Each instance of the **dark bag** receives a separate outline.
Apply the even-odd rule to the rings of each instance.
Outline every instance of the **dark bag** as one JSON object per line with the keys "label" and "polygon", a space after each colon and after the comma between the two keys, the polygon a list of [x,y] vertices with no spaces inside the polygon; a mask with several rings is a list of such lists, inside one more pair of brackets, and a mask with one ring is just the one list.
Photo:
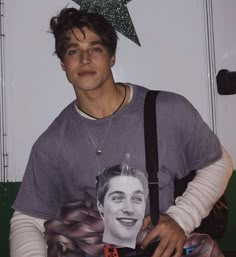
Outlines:
{"label": "dark bag", "polygon": [[[146,95],[145,101],[144,112],[144,124],[146,159],[146,168],[148,173],[150,177],[149,183],[150,205],[150,214],[153,224],[156,224],[159,217],[159,207],[158,184],[157,172],[158,170],[158,157],[157,134],[156,105],[156,98],[159,92],[160,91],[149,90]],[[225,194],[223,194],[221,198],[217,201],[210,213],[207,217],[203,219],[201,225],[194,231],[197,232],[202,233],[210,235],[213,239],[217,239],[222,238],[226,230],[228,221],[228,208]],[[175,179],[175,187],[174,198],[183,194],[186,189],[189,182],[194,178],[196,171],[192,171],[189,175],[181,179]]]}

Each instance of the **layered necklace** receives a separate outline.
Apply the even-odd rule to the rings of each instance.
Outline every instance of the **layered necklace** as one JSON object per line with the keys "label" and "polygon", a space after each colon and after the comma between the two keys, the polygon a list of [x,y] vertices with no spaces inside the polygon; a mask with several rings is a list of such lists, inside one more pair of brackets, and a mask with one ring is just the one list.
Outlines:
{"label": "layered necklace", "polygon": [[[103,151],[103,147],[110,129],[112,123],[113,117],[114,119],[114,114],[120,110],[123,105],[125,101],[127,92],[126,85],[121,85],[123,86],[125,91],[124,92],[124,96],[119,106],[118,107],[111,115],[112,116],[107,126],[102,140],[100,145],[98,145],[95,141],[93,136],[82,116],[80,116],[83,124],[92,143],[95,149],[96,156],[101,156]],[[94,119],[98,119],[97,118],[85,112],[80,109],[80,111],[92,118]]]}

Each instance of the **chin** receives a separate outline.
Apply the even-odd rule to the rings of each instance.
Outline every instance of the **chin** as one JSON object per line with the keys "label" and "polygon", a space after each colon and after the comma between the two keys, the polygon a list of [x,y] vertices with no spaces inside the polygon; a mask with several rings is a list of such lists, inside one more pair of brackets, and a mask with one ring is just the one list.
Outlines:
{"label": "chin", "polygon": [[75,90],[84,91],[91,91],[95,90],[99,88],[99,86],[95,85],[90,85],[92,84],[86,85],[87,84],[81,85],[80,83],[80,85],[75,87]]}

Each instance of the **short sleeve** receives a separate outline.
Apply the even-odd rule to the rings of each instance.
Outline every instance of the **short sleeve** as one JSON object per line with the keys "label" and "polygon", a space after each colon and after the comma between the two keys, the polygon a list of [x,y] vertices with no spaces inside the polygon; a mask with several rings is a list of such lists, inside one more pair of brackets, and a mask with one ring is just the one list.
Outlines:
{"label": "short sleeve", "polygon": [[207,166],[211,164],[220,158],[222,154],[221,146],[220,142],[218,138],[215,134],[203,120],[197,110],[193,109],[193,116],[192,125],[190,129],[189,137],[186,144],[185,149],[184,148],[187,164],[188,170],[194,170],[202,168]]}
{"label": "short sleeve", "polygon": [[170,174],[178,178],[181,178],[185,176],[190,172],[207,166],[220,158],[222,154],[221,150],[221,146],[218,138],[203,119],[199,113],[189,101],[184,96],[169,92],[163,92],[158,96],[157,103],[157,118],[158,140],[160,161],[160,165],[163,175]]}
{"label": "short sleeve", "polygon": [[35,144],[32,149],[23,179],[21,185],[19,192],[13,206],[14,209],[35,217],[47,219],[55,216],[60,202],[60,192],[57,187],[54,181],[49,177],[48,172],[51,169],[56,169],[53,166],[54,161],[52,155],[48,149],[40,148],[38,144]]}

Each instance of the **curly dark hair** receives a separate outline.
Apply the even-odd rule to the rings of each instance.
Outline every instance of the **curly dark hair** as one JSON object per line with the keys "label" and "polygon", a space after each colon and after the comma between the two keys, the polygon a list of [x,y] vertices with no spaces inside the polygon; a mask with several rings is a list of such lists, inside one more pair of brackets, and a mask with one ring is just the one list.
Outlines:
{"label": "curly dark hair", "polygon": [[85,37],[84,29],[85,27],[97,34],[101,38],[102,42],[107,49],[111,57],[115,54],[116,50],[118,37],[116,32],[114,28],[102,15],[95,13],[90,13],[83,10],[79,10],[75,8],[63,8],[57,16],[51,18],[50,23],[50,29],[53,34],[55,38],[55,53],[60,59],[62,62],[64,57],[66,49],[66,45],[69,39],[66,34],[71,30],[73,34],[73,28],[78,28],[82,33]]}

